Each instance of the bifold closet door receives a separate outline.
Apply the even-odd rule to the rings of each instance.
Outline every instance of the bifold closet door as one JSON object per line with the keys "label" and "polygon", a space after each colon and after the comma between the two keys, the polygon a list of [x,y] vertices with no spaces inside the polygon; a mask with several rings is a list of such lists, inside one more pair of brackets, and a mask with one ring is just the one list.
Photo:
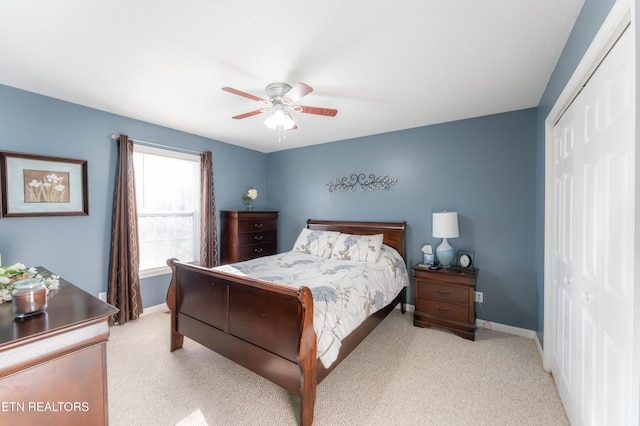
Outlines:
{"label": "bifold closet door", "polygon": [[569,418],[574,425],[626,424],[637,404],[630,400],[633,329],[633,288],[635,161],[634,126],[634,71],[631,31],[627,30],[613,47],[554,128],[553,180],[554,184],[554,224],[552,277],[554,330],[552,372]]}

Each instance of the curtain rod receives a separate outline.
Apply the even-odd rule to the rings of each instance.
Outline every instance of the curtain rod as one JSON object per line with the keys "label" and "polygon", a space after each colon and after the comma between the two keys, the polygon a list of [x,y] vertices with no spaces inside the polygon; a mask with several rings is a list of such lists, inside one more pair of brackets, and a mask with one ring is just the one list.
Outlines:
{"label": "curtain rod", "polygon": [[[155,146],[190,153],[196,154],[200,155],[203,152],[177,147],[152,142],[144,141],[130,138],[128,139],[136,143],[152,146]],[[120,136],[112,132],[111,138],[116,141]]]}

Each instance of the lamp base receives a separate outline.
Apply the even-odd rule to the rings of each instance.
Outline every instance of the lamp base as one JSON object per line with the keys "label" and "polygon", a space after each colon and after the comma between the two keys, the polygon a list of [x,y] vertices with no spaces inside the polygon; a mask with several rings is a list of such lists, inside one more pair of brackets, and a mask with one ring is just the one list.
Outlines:
{"label": "lamp base", "polygon": [[436,252],[437,257],[442,267],[446,268],[450,268],[452,262],[454,257],[454,251],[448,242],[447,238],[443,238],[442,243],[437,247]]}

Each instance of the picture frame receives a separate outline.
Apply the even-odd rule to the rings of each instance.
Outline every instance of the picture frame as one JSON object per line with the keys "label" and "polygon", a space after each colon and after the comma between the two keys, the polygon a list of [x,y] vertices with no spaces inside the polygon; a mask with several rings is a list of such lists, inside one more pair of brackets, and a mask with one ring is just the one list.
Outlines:
{"label": "picture frame", "polygon": [[86,160],[72,159],[12,152],[0,151],[0,185],[1,201],[0,218],[19,217],[60,216],[77,216],[89,214],[88,193],[88,173]]}

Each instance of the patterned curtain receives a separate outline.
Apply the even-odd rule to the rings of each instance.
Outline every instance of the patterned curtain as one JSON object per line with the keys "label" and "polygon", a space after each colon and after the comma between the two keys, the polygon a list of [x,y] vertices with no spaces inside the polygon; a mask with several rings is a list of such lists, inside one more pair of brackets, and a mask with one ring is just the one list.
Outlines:
{"label": "patterned curtain", "polygon": [[143,307],[140,293],[137,212],[133,163],[133,142],[125,135],[120,135],[118,142],[118,161],[114,202],[111,249],[108,284],[107,302],[119,309],[118,313],[111,318],[111,324],[115,322],[122,324],[128,321],[137,319],[143,311]]}
{"label": "patterned curtain", "polygon": [[201,212],[200,225],[201,229],[200,254],[200,265],[204,267],[213,267],[218,265],[218,259],[215,200],[214,193],[212,159],[212,153],[208,151],[201,153]]}

